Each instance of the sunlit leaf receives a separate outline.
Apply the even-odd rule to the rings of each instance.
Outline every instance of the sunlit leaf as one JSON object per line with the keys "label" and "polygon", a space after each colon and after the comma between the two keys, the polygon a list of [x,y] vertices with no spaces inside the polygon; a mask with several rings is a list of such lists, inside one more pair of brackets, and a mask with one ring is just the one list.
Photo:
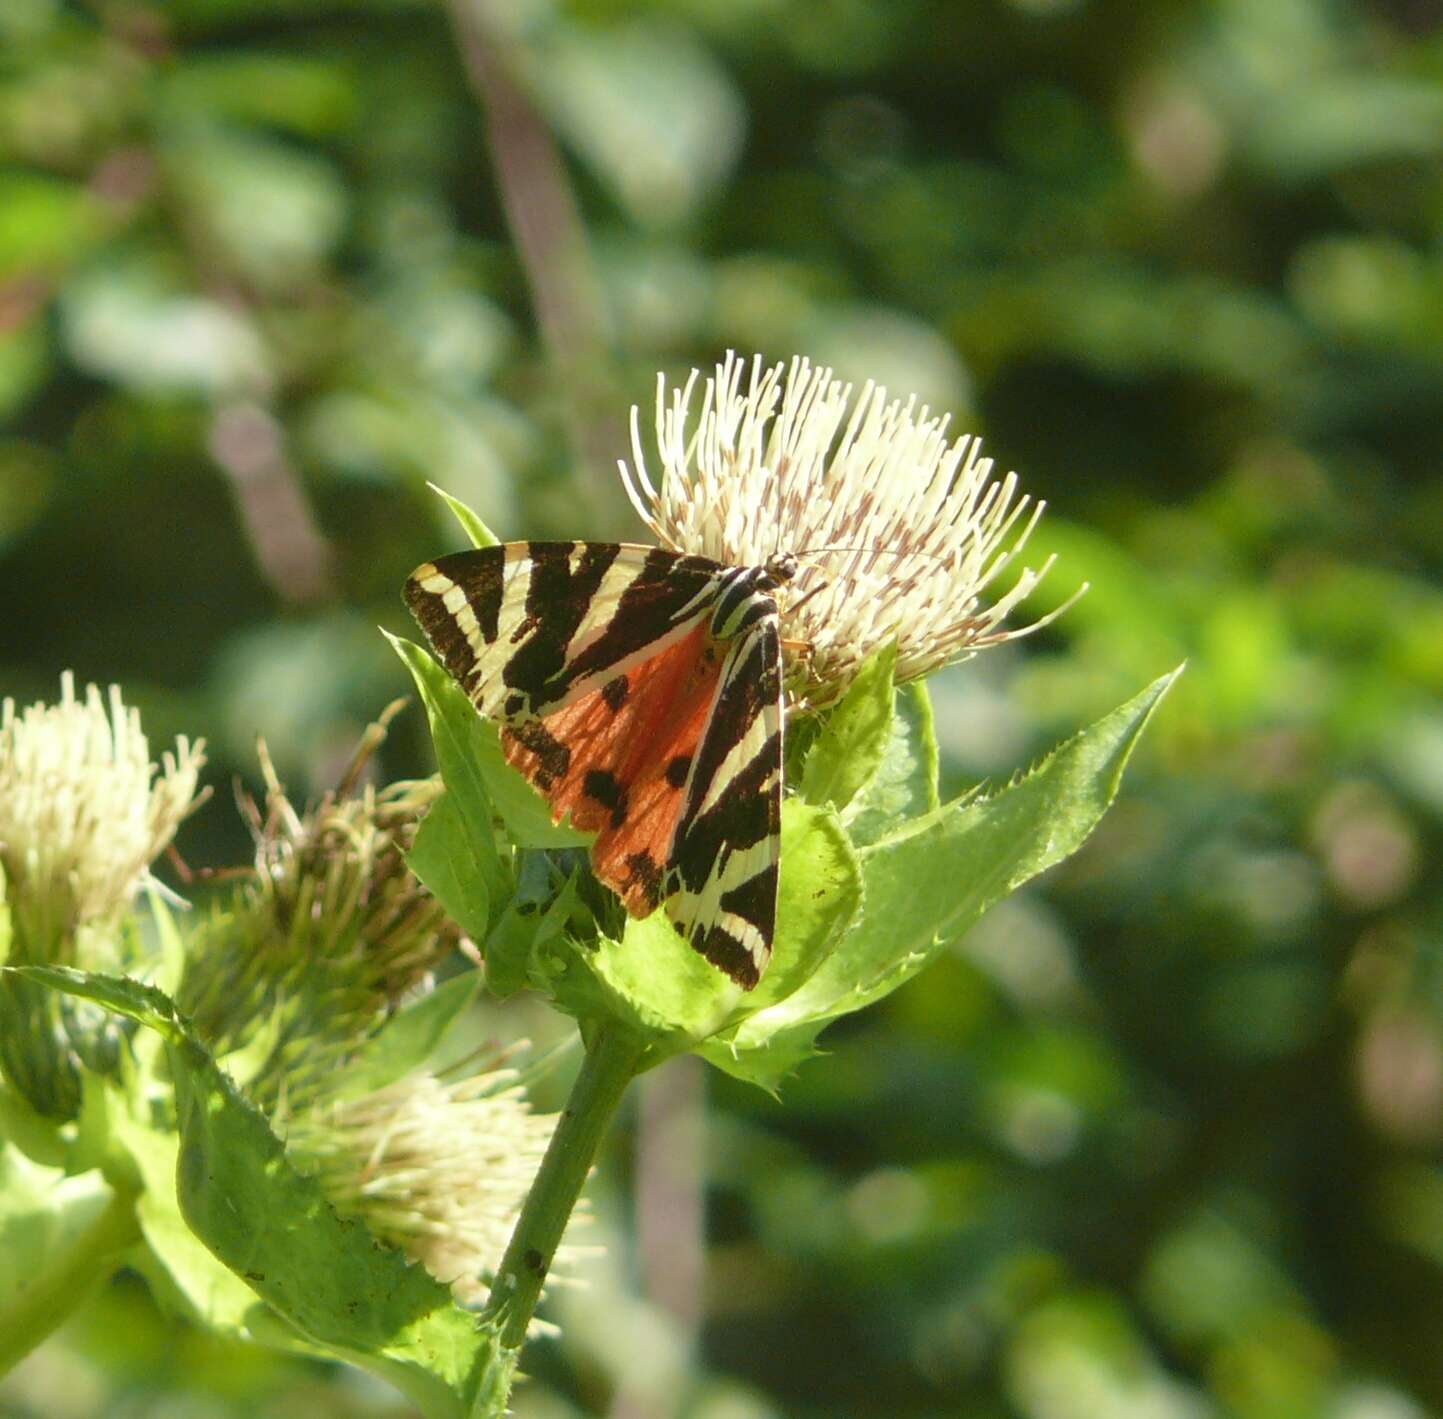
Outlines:
{"label": "sunlit leaf", "polygon": [[878,768],[842,816],[854,845],[866,846],[902,823],[938,808],[938,753],[930,699],[924,683],[918,680],[898,689],[890,729],[890,738]]}
{"label": "sunlit leaf", "polygon": [[[749,993],[708,962],[678,934],[662,910],[629,922],[621,942],[604,939],[585,960],[615,1003],[616,1012],[635,1026],[670,1039],[671,1046],[704,1039],[799,988],[815,971],[833,941],[857,911],[862,891],[855,856],[831,809],[813,807],[794,800],[784,803],[777,927],[772,959],[759,985]],[[715,1062],[731,1055],[724,1043],[706,1054]]]}
{"label": "sunlit leaf", "polygon": [[894,696],[893,677],[896,660],[896,644],[891,643],[867,661],[857,674],[840,703],[828,714],[820,733],[808,751],[802,777],[801,795],[810,804],[830,804],[843,814],[880,769],[891,740]]}
{"label": "sunlit leaf", "polygon": [[930,962],[992,904],[1044,869],[1068,856],[1086,839],[1115,796],[1127,759],[1154,710],[1180,672],[1174,671],[1058,749],[1025,777],[990,797],[964,800],[907,823],[860,852],[865,893],[862,916],[840,946],[797,992],[739,1025],[735,1045],[753,1050],[756,1070],[774,1066],[773,1080],[804,1054],[826,1021],[861,1008],[890,993]]}
{"label": "sunlit leaf", "polygon": [[106,1258],[88,1255],[83,1245],[87,1233],[111,1204],[115,1194],[98,1169],[71,1176],[59,1169],[36,1163],[9,1142],[0,1137],[0,1258],[0,1315],[24,1298],[36,1279],[63,1267],[70,1258],[99,1272]]}

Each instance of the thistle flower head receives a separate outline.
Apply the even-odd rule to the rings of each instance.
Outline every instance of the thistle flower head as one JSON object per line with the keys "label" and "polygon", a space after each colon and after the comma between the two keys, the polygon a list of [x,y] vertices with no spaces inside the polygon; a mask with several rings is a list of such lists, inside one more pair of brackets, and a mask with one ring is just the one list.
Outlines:
{"label": "thistle flower head", "polygon": [[59,705],[37,703],[19,712],[9,697],[0,706],[0,858],[8,899],[17,921],[17,938],[27,943],[32,959],[73,963],[74,931],[82,925],[110,925],[125,910],[155,859],[171,841],[181,820],[197,805],[197,776],[204,762],[203,743],[182,738],[155,765],[136,710],[123,705],[118,687],[111,687],[107,701],[93,684],[78,701],[71,672],[64,672]]}
{"label": "thistle flower head", "polygon": [[457,943],[460,933],[404,862],[421,817],[440,792],[438,783],[405,781],[383,789],[355,784],[365,760],[384,736],[384,717],[366,736],[342,784],[305,813],[297,810],[284,792],[263,749],[262,762],[268,789],[264,807],[242,800],[256,843],[256,861],[225,908],[218,910],[193,939],[178,1000],[214,1052],[267,1113],[300,1107],[325,1087],[327,1075],[370,1038],[404,997],[423,983]]}
{"label": "thistle flower head", "polygon": [[[0,913],[6,941],[0,941],[0,954],[14,964],[57,964],[112,971],[122,965],[123,917],[152,862],[170,843],[181,821],[197,803],[197,777],[204,760],[201,743],[178,739],[175,750],[154,765],[136,710],[125,707],[115,686],[105,701],[93,684],[78,701],[71,673],[62,675],[60,704],[37,703],[20,712],[9,697],[0,706]],[[74,1117],[80,1105],[81,1063],[102,1071],[114,1066],[119,1026],[101,1010],[63,998],[30,982],[6,976],[0,983],[0,1071],[39,1114],[58,1120]]]}
{"label": "thistle flower head", "polygon": [[897,402],[869,381],[854,401],[852,387],[802,358],[767,368],[729,354],[705,383],[694,428],[690,409],[699,371],[669,395],[663,377],[658,378],[656,435],[662,470],[659,489],[646,473],[637,410],[632,415],[633,469],[620,465],[626,493],[662,546],[732,565],[763,565],[785,553],[797,556],[801,568],[781,597],[788,699],[795,708],[819,708],[840,697],[864,660],[890,642],[897,644],[896,681],[914,679],[983,648],[1028,634],[1058,616],[1072,601],[1029,625],[1008,629],[1002,623],[1053,565],[1024,569],[1006,593],[984,605],[983,594],[1021,552],[1044,507],[1019,492],[1015,474],[993,481],[993,463],[970,436],[948,439],[948,416],[935,416],[913,399]]}
{"label": "thistle flower head", "polygon": [[292,1116],[284,1128],[287,1150],[300,1167],[315,1174],[328,1198],[341,1213],[361,1217],[374,1234],[399,1247],[438,1279],[450,1285],[461,1304],[480,1305],[488,1296],[484,1277],[498,1263],[554,1128],[555,1116],[535,1114],[514,1069],[493,1068],[450,1083],[432,1074],[417,1075],[365,1096],[324,1098]]}

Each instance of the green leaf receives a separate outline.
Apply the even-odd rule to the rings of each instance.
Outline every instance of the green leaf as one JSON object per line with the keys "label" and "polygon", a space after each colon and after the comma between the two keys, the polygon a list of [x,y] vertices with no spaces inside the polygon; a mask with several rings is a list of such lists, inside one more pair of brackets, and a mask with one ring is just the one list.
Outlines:
{"label": "green leaf", "polygon": [[838,939],[856,917],[863,900],[863,883],[859,859],[836,813],[830,807],[813,806],[794,800],[783,803],[777,923],[772,959],[760,983],[744,1002],[750,1015],[794,993],[818,970]]}
{"label": "green leaf", "polygon": [[[653,1037],[660,1050],[658,1058],[723,1029],[745,994],[741,987],[709,963],[678,934],[663,909],[644,918],[629,918],[620,942],[602,936],[594,950],[583,957],[599,985],[608,1012],[639,1032]],[[596,1008],[591,991],[574,1002],[560,995],[558,1004],[580,1017]]]}
{"label": "green leaf", "polygon": [[719,189],[740,152],[746,109],[734,79],[717,57],[680,25],[664,24],[665,9],[653,21],[638,14],[622,26],[550,26],[541,62],[535,65],[531,91],[549,123],[640,228],[682,228]]}
{"label": "green leaf", "polygon": [[0,1138],[12,1139],[32,1159],[51,1165],[61,1166],[68,1163],[72,1145],[64,1123],[37,1113],[18,1091],[0,1084]]}
{"label": "green leaf", "polygon": [[577,904],[576,874],[568,875],[557,890],[558,870],[546,852],[525,852],[517,887],[485,943],[486,979],[491,992],[503,998],[529,985],[544,990],[551,986],[547,967],[541,952],[561,941]]}
{"label": "green leaf", "polygon": [[489,832],[491,808],[500,815],[513,839],[521,846],[555,848],[588,845],[592,836],[552,822],[549,804],[504,757],[495,723],[479,715],[460,687],[426,652],[412,643],[387,636],[411,672],[427,710],[442,776],[465,813],[468,828],[483,820]]}
{"label": "green leaf", "polygon": [[860,852],[865,894],[861,919],[808,981],[792,995],[741,1023],[731,1043],[738,1049],[769,1050],[778,1065],[777,1078],[788,1063],[804,1058],[824,1023],[882,998],[910,978],[973,924],[986,909],[1044,869],[1062,860],[1081,845],[1115,797],[1127,759],[1159,702],[1181,672],[1181,666],[1062,746],[1029,774],[991,797],[964,799],[910,822]]}
{"label": "green leaf", "polygon": [[[55,374],[56,355],[42,319],[34,318],[14,324],[0,335],[0,422],[9,423]],[[9,543],[39,517],[55,488],[57,455],[46,451],[17,448],[12,444],[0,452],[0,546]]]}
{"label": "green leaf", "polygon": [[[438,664],[416,645],[387,635],[392,645],[410,670],[425,705],[439,768],[455,813],[453,821],[462,830],[458,838],[450,839],[449,848],[464,840],[463,862],[453,864],[464,874],[479,877],[479,886],[485,890],[488,902],[504,894],[507,884],[495,837],[490,797],[478,763],[481,747],[481,721],[462,692]],[[476,887],[468,889],[474,902]],[[431,856],[440,855],[438,843]]]}
{"label": "green leaf", "polygon": [[749,1032],[744,1029],[731,1038],[719,1036],[704,1042],[696,1051],[705,1059],[723,1072],[776,1095],[782,1082],[807,1060],[823,1053],[814,1046],[815,1036],[827,1021],[821,1020],[812,1028],[779,1028],[770,1032]]}
{"label": "green leaf", "polygon": [[103,231],[102,214],[94,192],[84,182],[71,182],[25,169],[17,164],[0,171],[0,279],[22,278],[29,273],[55,272],[84,252]]}
{"label": "green leaf", "polygon": [[1250,160],[1285,183],[1301,183],[1369,165],[1434,157],[1443,145],[1443,99],[1434,80],[1421,76],[1331,70],[1289,85],[1287,102],[1264,105],[1246,131],[1245,149]]}
{"label": "green leaf", "polygon": [[831,944],[857,911],[862,889],[857,860],[833,810],[789,800],[783,805],[778,915],[772,960],[757,989],[748,993],[703,958],[676,931],[662,910],[629,922],[620,943],[603,938],[595,952],[583,958],[602,985],[614,1012],[631,1026],[668,1040],[661,1053],[708,1039],[796,989],[821,965]]}
{"label": "green leaf", "polygon": [[346,229],[350,197],[340,168],[316,145],[292,143],[261,128],[204,123],[172,127],[165,142],[167,171],[178,201],[204,218],[209,239],[230,268],[240,267],[263,292],[286,288],[286,283],[318,271],[335,250]]}
{"label": "green leaf", "polygon": [[889,746],[894,697],[893,677],[896,663],[895,641],[868,659],[838,705],[828,715],[818,737],[807,756],[801,784],[801,796],[808,804],[829,804],[843,811],[878,772]]}
{"label": "green leaf", "polygon": [[337,1092],[340,1097],[354,1097],[383,1089],[425,1063],[460,1016],[476,997],[483,979],[480,972],[472,968],[436,986],[431,992],[392,1017],[347,1063],[345,1082]]}
{"label": "green leaf", "polygon": [[177,65],[158,77],[158,101],[168,119],[195,122],[223,121],[262,125],[288,131],[307,139],[343,132],[355,119],[361,102],[355,78],[342,61],[289,53],[278,48],[213,54],[179,51]]}
{"label": "green leaf", "polygon": [[338,1216],[313,1178],[297,1171],[264,1117],[234,1087],[159,990],[131,981],[58,968],[23,968],[25,977],[118,1011],[157,1031],[165,1041],[175,1092],[180,1144],[175,1183],[181,1212],[193,1233],[310,1345],[386,1376],[432,1419],[460,1419],[470,1413],[477,1393],[514,1362],[498,1350],[494,1335],[453,1302],[448,1288],[378,1239],[358,1220]]}
{"label": "green leaf", "polygon": [[153,982],[164,990],[173,991],[178,985],[184,970],[186,955],[185,943],[169,906],[156,886],[147,886],[146,897],[153,925],[158,964],[153,973]]}
{"label": "green leaf", "polygon": [[0,1140],[0,1258],[0,1315],[25,1296],[35,1278],[44,1274],[91,1227],[113,1198],[112,1189],[97,1169],[69,1177],[64,1171],[32,1161],[11,1143]]}
{"label": "green leaf", "polygon": [[718,1069],[770,1090],[798,1061],[785,1059],[766,1038],[757,1044],[747,1035],[747,1022],[795,994],[822,968],[863,904],[863,882],[859,860],[834,811],[791,801],[784,806],[781,880],[779,888],[778,923],[772,961],[758,986],[733,1013],[727,1027],[703,1043],[698,1052]]}
{"label": "green leaf", "polygon": [[449,790],[433,804],[419,826],[410,851],[404,854],[408,867],[440,903],[450,917],[474,940],[484,939],[490,924],[490,894],[486,875],[478,865],[478,857],[467,822]]}
{"label": "green leaf", "polygon": [[937,791],[939,758],[930,700],[923,681],[915,681],[897,689],[895,710],[890,723],[890,738],[879,767],[842,816],[854,845],[862,847],[893,831],[904,821],[935,810],[940,805]]}
{"label": "green leaf", "polygon": [[433,483],[427,483],[428,487],[443,499],[466,533],[475,548],[500,545],[500,539],[495,536],[476,513],[463,502]]}
{"label": "green leaf", "polygon": [[108,1280],[141,1240],[135,1215],[133,1190],[123,1183],[112,1186],[97,1169],[71,1175],[29,1159],[12,1145],[0,1140],[0,1330],[0,1374],[6,1371],[32,1351],[69,1315]]}
{"label": "green leaf", "polygon": [[135,1208],[150,1255],[137,1261],[160,1300],[171,1308],[223,1334],[252,1340],[259,1320],[269,1311],[266,1305],[244,1281],[225,1266],[192,1230],[181,1212],[175,1184],[180,1141],[172,1117],[160,1114],[144,1096],[134,1099],[132,1108],[114,1110],[113,1139],[132,1161],[144,1187]]}

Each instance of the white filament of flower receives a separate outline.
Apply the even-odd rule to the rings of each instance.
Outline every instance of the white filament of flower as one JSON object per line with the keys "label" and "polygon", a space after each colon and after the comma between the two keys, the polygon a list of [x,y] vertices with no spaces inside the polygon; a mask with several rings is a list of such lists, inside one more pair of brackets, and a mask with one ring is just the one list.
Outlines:
{"label": "white filament of flower", "polygon": [[781,600],[789,699],[794,706],[818,708],[839,697],[868,656],[895,640],[899,684],[990,646],[1034,632],[1061,615],[1086,588],[1029,625],[1007,629],[1002,623],[1046,575],[1054,560],[1023,568],[1011,588],[987,605],[981,596],[1017,559],[1045,507],[1020,494],[1015,473],[993,481],[993,462],[970,435],[948,441],[948,415],[934,416],[914,399],[895,401],[869,381],[854,401],[853,387],[799,356],[787,368],[746,362],[730,352],[705,382],[694,426],[690,408],[700,372],[669,393],[663,376],[658,377],[656,437],[662,470],[659,489],[647,474],[637,409],[632,410],[633,468],[621,462],[621,476],[632,505],[662,546],[732,565],[763,565],[780,554],[799,554],[803,565]]}
{"label": "white filament of flower", "polygon": [[328,1198],[342,1211],[362,1216],[372,1231],[399,1246],[437,1278],[449,1284],[462,1304],[477,1305],[488,1297],[484,1274],[497,1265],[556,1124],[555,1116],[535,1113],[514,1069],[491,1069],[450,1083],[430,1074],[410,1077],[372,1094],[325,1103],[296,1116],[287,1127],[287,1147],[303,1165],[315,1169]]}
{"label": "white filament of flower", "polygon": [[123,705],[118,687],[111,687],[107,703],[94,685],[87,686],[83,702],[76,698],[73,675],[62,675],[60,704],[36,703],[19,712],[8,697],[0,708],[0,855],[11,900],[21,907],[32,928],[48,935],[107,918],[124,908],[144,879],[150,863],[166,848],[183,818],[195,805],[198,772],[204,763],[203,742],[178,738],[174,753],[164,753],[159,768],[152,762],[137,710]]}

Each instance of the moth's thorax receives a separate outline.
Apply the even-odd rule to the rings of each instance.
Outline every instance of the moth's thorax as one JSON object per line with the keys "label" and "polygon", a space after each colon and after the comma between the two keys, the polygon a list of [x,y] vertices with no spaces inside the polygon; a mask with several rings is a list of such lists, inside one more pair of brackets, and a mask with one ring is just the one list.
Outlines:
{"label": "moth's thorax", "polygon": [[795,557],[788,555],[773,559],[763,566],[742,566],[730,568],[724,575],[718,590],[710,627],[711,636],[721,639],[733,638],[762,618],[777,615],[776,590],[796,574],[797,564]]}

